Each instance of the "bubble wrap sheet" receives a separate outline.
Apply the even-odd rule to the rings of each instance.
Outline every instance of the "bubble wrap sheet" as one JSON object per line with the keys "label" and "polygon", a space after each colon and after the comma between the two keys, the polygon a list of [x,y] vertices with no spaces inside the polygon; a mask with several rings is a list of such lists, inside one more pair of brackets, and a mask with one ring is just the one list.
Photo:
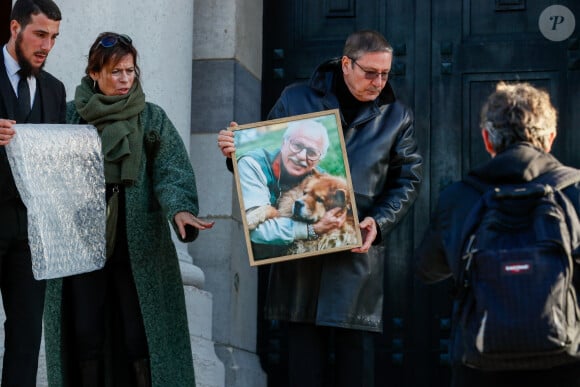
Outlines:
{"label": "bubble wrap sheet", "polygon": [[106,210],[104,173],[100,139],[95,128],[89,125],[21,124],[14,126],[17,134],[5,148],[17,188],[28,211],[28,234],[32,257],[32,268],[35,279],[47,279],[72,275],[102,268],[105,262],[105,232]]}

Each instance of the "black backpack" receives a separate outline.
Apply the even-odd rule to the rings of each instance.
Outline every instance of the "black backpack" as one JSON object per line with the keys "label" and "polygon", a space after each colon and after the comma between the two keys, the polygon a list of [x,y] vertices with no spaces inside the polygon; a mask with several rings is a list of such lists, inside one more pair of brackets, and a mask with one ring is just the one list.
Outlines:
{"label": "black backpack", "polygon": [[484,193],[468,216],[462,235],[464,246],[460,273],[458,306],[456,315],[460,337],[463,342],[462,363],[467,366],[484,370],[521,370],[550,368],[580,360],[580,311],[573,282],[575,259],[580,258],[580,220],[571,202],[560,190],[580,181],[580,170],[562,166],[525,184],[488,186],[471,177],[464,181]]}

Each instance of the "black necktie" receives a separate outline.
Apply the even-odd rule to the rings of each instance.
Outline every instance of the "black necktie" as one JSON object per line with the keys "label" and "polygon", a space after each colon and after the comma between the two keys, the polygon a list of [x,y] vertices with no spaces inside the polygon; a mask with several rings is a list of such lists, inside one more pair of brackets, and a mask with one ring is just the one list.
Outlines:
{"label": "black necktie", "polygon": [[27,118],[29,114],[31,109],[30,96],[30,91],[28,83],[27,78],[21,75],[20,74],[20,79],[18,83],[18,102],[17,115],[20,120],[23,121]]}

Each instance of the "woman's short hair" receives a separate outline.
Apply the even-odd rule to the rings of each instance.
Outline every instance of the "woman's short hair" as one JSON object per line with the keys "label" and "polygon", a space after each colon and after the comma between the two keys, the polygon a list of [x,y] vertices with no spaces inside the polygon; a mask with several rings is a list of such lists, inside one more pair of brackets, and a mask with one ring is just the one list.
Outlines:
{"label": "woman's short hair", "polygon": [[122,58],[129,54],[133,56],[136,78],[139,79],[140,71],[137,61],[137,49],[133,46],[131,38],[126,35],[113,32],[102,32],[96,39],[89,50],[88,63],[85,72],[87,76],[92,72],[100,72],[106,66],[117,64]]}

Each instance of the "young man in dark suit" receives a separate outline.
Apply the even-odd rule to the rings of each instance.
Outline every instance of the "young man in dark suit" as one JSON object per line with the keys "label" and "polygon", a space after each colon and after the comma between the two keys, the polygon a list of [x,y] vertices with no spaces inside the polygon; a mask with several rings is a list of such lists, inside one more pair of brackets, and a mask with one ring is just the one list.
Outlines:
{"label": "young man in dark suit", "polygon": [[16,188],[4,148],[16,134],[13,125],[20,123],[64,123],[66,112],[65,88],[61,82],[43,70],[46,58],[53,47],[59,32],[61,14],[57,5],[51,0],[18,0],[13,7],[10,23],[10,40],[0,51],[0,214],[0,286],[6,317],[2,386],[35,386],[42,329],[42,317],[44,304],[45,282],[33,279],[30,249],[27,234],[27,211]]}

